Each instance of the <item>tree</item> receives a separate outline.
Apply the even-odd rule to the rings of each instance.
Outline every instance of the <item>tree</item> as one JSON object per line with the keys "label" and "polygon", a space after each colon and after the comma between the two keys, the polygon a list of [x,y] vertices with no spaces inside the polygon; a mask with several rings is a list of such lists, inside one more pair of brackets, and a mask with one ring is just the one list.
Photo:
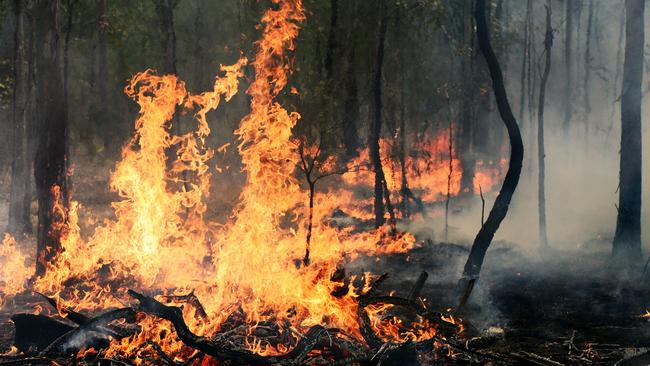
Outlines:
{"label": "tree", "polygon": [[345,66],[343,86],[344,90],[343,111],[343,141],[345,148],[347,158],[351,158],[357,155],[357,150],[360,146],[357,122],[359,118],[359,101],[356,70],[355,66],[356,58],[356,44],[354,36],[358,27],[358,20],[357,16],[359,3],[357,2],[350,2],[351,10],[351,14],[349,23],[349,32],[347,32],[345,52],[344,53],[344,64]]}
{"label": "tree", "polygon": [[545,153],[544,130],[544,106],[545,102],[546,86],[550,72],[551,66],[551,50],[553,42],[553,30],[551,26],[551,1],[547,0],[546,9],[546,29],[544,42],[545,62],[544,70],[541,78],[539,94],[538,113],[538,129],[537,133],[538,141],[538,197],[539,231],[539,245],[547,248],[548,244],[546,222],[545,178]]}
{"label": "tree", "polygon": [[107,31],[107,0],[95,0],[95,34],[96,40],[93,51],[93,76],[95,96],[94,115],[99,126],[99,130],[102,131],[102,137],[104,148],[107,154],[110,156],[114,127],[110,125],[109,110],[110,103],[108,89],[108,62]]}
{"label": "tree", "polygon": [[460,157],[463,174],[461,178],[461,192],[473,193],[473,182],[475,166],[475,160],[472,142],[474,123],[474,107],[475,103],[473,89],[473,32],[474,26],[472,18],[472,0],[465,0],[463,3],[463,40],[461,64],[461,100],[460,119],[461,123],[460,132],[458,135],[459,141],[458,145],[460,149]]}
{"label": "tree", "polygon": [[376,65],[372,83],[373,96],[371,126],[371,133],[369,145],[370,157],[375,175],[374,190],[374,200],[375,226],[379,227],[383,225],[385,221],[384,216],[386,208],[391,216],[391,222],[394,214],[390,198],[390,192],[386,186],[386,181],[382,166],[379,141],[381,136],[382,118],[382,75],[384,59],[385,44],[387,29],[387,15],[385,7],[384,0],[381,0],[379,15],[380,18],[376,54]]}
{"label": "tree", "polygon": [[486,0],[477,0],[475,9],[476,31],[479,47],[487,63],[492,81],[492,86],[499,112],[508,133],[511,149],[509,165],[504,181],[486,221],[482,226],[474,240],[469,256],[465,264],[463,274],[458,286],[461,296],[459,307],[463,306],[469,297],[475,283],[479,276],[485,255],[497,230],[508,212],[508,208],[519,181],[524,153],[524,148],[519,128],[510,106],[504,84],[503,76],[498,61],[490,43],[486,18],[485,14]]}
{"label": "tree", "polygon": [[572,95],[572,63],[571,65],[572,52],[573,17],[575,5],[573,0],[567,0],[565,4],[565,17],[566,21],[565,32],[565,52],[564,59],[565,63],[564,108],[563,128],[564,136],[567,137],[568,135],[571,116],[572,105],[571,101]]}
{"label": "tree", "polygon": [[28,23],[25,2],[20,0],[14,0],[15,25],[14,42],[14,78],[13,111],[13,159],[11,165],[11,180],[8,224],[7,231],[13,235],[31,232],[32,226],[30,217],[31,191],[30,166],[31,166],[29,130],[32,118],[30,96],[32,91],[31,84],[31,74],[33,67],[31,60],[32,56],[31,43],[31,30]]}
{"label": "tree", "polygon": [[[60,2],[56,0],[34,0],[34,21],[39,25],[34,27],[37,103],[37,121],[38,140],[34,168],[34,174],[38,199],[38,222],[36,275],[42,275],[45,271],[48,262],[52,260],[61,249],[61,230],[55,205],[60,204],[66,207],[68,199],[66,177],[67,125],[65,107],[65,93],[62,75],[60,31],[59,27],[60,13]],[[60,197],[60,202],[55,201],[56,196]]]}
{"label": "tree", "polygon": [[626,0],[625,56],[623,70],[623,81],[621,103],[621,137],[618,211],[615,235],[613,242],[613,257],[615,264],[622,266],[635,266],[640,264],[641,252],[641,230],[642,152],[641,105],[644,55],[644,16],[645,0]]}

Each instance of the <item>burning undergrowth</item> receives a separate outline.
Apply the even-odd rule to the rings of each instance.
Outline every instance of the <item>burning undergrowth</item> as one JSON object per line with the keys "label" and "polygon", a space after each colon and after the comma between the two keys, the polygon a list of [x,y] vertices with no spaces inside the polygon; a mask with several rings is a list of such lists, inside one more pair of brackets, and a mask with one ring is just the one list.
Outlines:
{"label": "burning undergrowth", "polygon": [[[249,62],[256,74],[247,91],[251,109],[235,132],[239,140],[238,150],[247,179],[228,223],[220,224],[206,220],[206,197],[221,187],[210,187],[210,165],[214,152],[204,141],[211,131],[205,115],[237,93],[247,59],[243,57],[233,65],[223,66],[212,90],[197,95],[187,91],[183,82],[173,75],[160,76],[150,70],[134,75],[124,92],[141,107],[133,138],[126,144],[112,174],[109,188],[121,197],[111,205],[116,219],[106,219],[87,238],[80,234],[76,201],[65,208],[56,187],[51,187],[59,220],[56,229],[63,246],[42,276],[28,280],[32,274],[11,237],[6,237],[0,251],[3,298],[9,297],[27,289],[41,293],[62,318],[77,324],[76,328],[40,315],[15,315],[18,340],[25,328],[47,329],[49,333],[39,341],[17,343],[19,351],[47,356],[73,355],[78,358],[124,359],[137,364],[154,362],[211,364],[212,360],[229,360],[236,363],[314,362],[318,360],[386,358],[404,346],[433,355],[450,355],[464,326],[450,314],[427,308],[418,296],[427,276],[420,276],[407,297],[379,295],[378,287],[386,276],[372,275],[355,276],[345,272],[345,265],[359,256],[407,252],[417,246],[414,236],[386,227],[366,231],[332,224],[328,219],[336,209],[365,220],[363,200],[351,206],[351,192],[341,189],[318,195],[313,211],[304,204],[308,195],[295,174],[300,162],[300,146],[291,133],[301,115],[288,111],[275,99],[285,89],[292,66],[287,52],[292,50],[305,12],[299,0],[277,1],[262,17],[262,33],[255,57]],[[404,165],[412,174],[411,187],[424,200],[433,201],[459,193],[461,172],[455,153],[450,150],[449,130],[419,147],[432,153],[450,151],[449,159],[408,159]],[[348,167],[343,179],[348,185],[369,185],[369,172],[357,168],[367,159],[367,150]],[[179,109],[194,115],[195,130],[181,135],[171,134],[171,125]],[[384,155],[389,190],[399,192],[398,167],[388,153]],[[487,191],[498,177],[488,169],[474,182]],[[388,140],[384,140],[382,151],[391,151]],[[306,242],[310,260],[303,260]],[[177,153],[170,163],[169,151]]]}

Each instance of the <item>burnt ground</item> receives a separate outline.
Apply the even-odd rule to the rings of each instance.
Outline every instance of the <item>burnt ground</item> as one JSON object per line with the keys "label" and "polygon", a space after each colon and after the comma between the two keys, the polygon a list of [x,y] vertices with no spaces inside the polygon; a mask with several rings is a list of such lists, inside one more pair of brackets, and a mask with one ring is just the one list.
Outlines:
{"label": "burnt ground", "polygon": [[[485,263],[483,276],[479,281],[469,303],[460,314],[467,328],[465,337],[472,350],[498,364],[537,364],[541,365],[580,364],[610,365],[618,362],[622,365],[644,365],[650,363],[650,324],[648,318],[641,317],[650,302],[650,286],[643,276],[621,281],[607,266],[608,252],[602,248],[570,252],[552,251],[542,258],[525,255],[507,243],[497,242],[489,252]],[[348,274],[366,270],[389,273],[389,277],[378,291],[387,293],[394,290],[398,296],[404,296],[421,271],[426,270],[430,274],[422,293],[429,307],[443,309],[454,304],[454,289],[458,274],[468,252],[468,246],[440,243],[427,243],[407,254],[361,258],[349,265]],[[8,318],[30,299],[26,297],[19,297],[0,313],[0,341],[4,350],[11,345],[13,330]]]}
{"label": "burnt ground", "polygon": [[[460,314],[468,328],[467,337],[476,339],[475,349],[481,353],[490,354],[507,363],[551,365],[568,364],[637,365],[650,364],[650,357],[645,354],[650,348],[650,320],[641,316],[650,306],[650,286],[648,278],[639,273],[623,279],[608,266],[609,251],[606,245],[573,251],[558,251],[551,249],[544,256],[525,254],[506,243],[496,241],[488,253],[482,276],[476,286],[469,303]],[[455,305],[455,285],[468,253],[468,246],[429,243],[407,255],[390,256],[374,263],[378,268],[395,269],[394,275],[385,284],[384,289],[407,289],[420,271],[425,270],[430,274],[422,293],[430,307],[442,309]]]}

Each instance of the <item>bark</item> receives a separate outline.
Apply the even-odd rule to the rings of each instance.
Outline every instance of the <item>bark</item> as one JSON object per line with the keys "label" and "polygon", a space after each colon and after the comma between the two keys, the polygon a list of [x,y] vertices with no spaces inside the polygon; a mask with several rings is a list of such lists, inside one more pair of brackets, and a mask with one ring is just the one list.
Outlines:
{"label": "bark", "polygon": [[642,157],[642,148],[641,107],[644,54],[644,17],[639,15],[644,14],[645,0],[626,0],[626,28],[625,53],[621,107],[621,138],[618,212],[615,236],[613,242],[613,257],[615,262],[623,267],[633,267],[640,265],[641,253],[641,219]]}
{"label": "bark", "polygon": [[547,0],[546,9],[546,28],[544,44],[545,50],[545,65],[540,84],[538,110],[538,129],[537,133],[538,137],[538,197],[539,231],[539,243],[541,247],[548,247],[546,220],[545,178],[545,153],[544,130],[544,114],[546,87],[551,68],[551,52],[553,41],[553,30],[551,26],[551,1]]}
{"label": "bark", "polygon": [[34,28],[35,34],[35,51],[38,118],[38,142],[34,167],[34,174],[38,198],[38,221],[36,275],[42,275],[45,271],[47,263],[52,260],[61,249],[59,221],[60,217],[54,210],[53,187],[59,187],[61,195],[61,204],[67,207],[66,157],[67,129],[61,59],[61,50],[59,26],[60,4],[58,0],[35,0],[34,5],[34,18],[38,25]]}
{"label": "bark", "polygon": [[566,20],[565,35],[565,51],[564,58],[565,66],[564,95],[564,116],[562,125],[565,138],[568,137],[572,108],[571,97],[572,99],[572,62],[571,64],[572,52],[573,22],[574,5],[573,0],[567,0],[565,6],[565,16]]}
{"label": "bark", "polygon": [[372,87],[373,93],[371,129],[370,150],[370,158],[375,173],[374,194],[375,227],[379,227],[383,225],[385,221],[384,216],[385,211],[384,196],[389,192],[384,192],[385,178],[382,166],[379,141],[381,136],[382,120],[382,76],[384,56],[385,43],[387,28],[387,16],[383,0],[380,3],[380,16],[376,56],[376,64]]}
{"label": "bark", "polygon": [[32,106],[30,102],[31,85],[30,74],[32,54],[31,49],[31,43],[28,39],[31,33],[28,26],[25,4],[22,0],[14,0],[15,25],[14,42],[14,79],[13,112],[13,158],[11,166],[11,181],[7,231],[14,236],[31,232],[32,228],[30,216],[30,208],[31,198],[30,181],[29,129]]}
{"label": "bark", "polygon": [[470,294],[473,286],[479,276],[486,252],[496,232],[507,213],[510,202],[518,184],[521,172],[524,150],[519,127],[510,107],[500,66],[490,44],[485,12],[486,0],[477,0],[475,14],[476,24],[476,31],[479,47],[487,63],[492,81],[492,85],[498,109],[508,133],[511,150],[509,165],[503,184],[497,196],[487,219],[475,238],[467,261],[464,268],[463,276],[459,282],[459,289],[463,291],[460,306],[464,305]]}

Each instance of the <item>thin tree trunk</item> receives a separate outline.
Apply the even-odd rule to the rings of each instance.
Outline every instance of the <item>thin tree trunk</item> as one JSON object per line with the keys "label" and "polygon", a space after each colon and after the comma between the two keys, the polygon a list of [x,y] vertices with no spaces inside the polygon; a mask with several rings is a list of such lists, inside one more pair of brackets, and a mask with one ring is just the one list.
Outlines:
{"label": "thin tree trunk", "polygon": [[34,16],[38,26],[35,27],[35,47],[38,115],[38,143],[34,167],[34,173],[38,198],[38,224],[37,247],[36,276],[45,274],[47,263],[51,261],[61,249],[61,233],[56,221],[62,218],[54,212],[54,190],[58,187],[62,204],[67,207],[66,157],[67,129],[61,59],[61,50],[59,26],[60,4],[58,0],[35,0],[34,5]]}
{"label": "thin tree trunk", "polygon": [[529,36],[529,25],[531,21],[530,17],[531,13],[532,5],[532,0],[527,0],[526,11],[526,16],[524,24],[524,33],[523,40],[524,38],[522,57],[522,61],[520,81],[520,100],[519,111],[518,116],[520,121],[523,120],[526,100],[526,84],[527,66],[530,61],[530,57],[529,53],[530,49],[529,44],[530,41]]}
{"label": "thin tree trunk", "polygon": [[325,58],[325,64],[324,64],[326,76],[328,80],[332,77],[333,72],[334,54],[337,46],[336,37],[336,31],[338,20],[338,0],[330,0],[330,26],[327,44],[327,48]]}
{"label": "thin tree trunk", "polygon": [[623,6],[621,10],[619,26],[619,31],[617,44],[617,48],[616,65],[615,74],[612,86],[613,91],[613,95],[614,101],[612,102],[610,116],[610,124],[607,131],[607,137],[609,137],[614,126],[615,122],[616,106],[620,99],[620,94],[619,87],[621,75],[623,59],[623,46],[625,26],[625,9]]}
{"label": "thin tree trunk", "polygon": [[572,108],[571,97],[572,99],[572,62],[571,64],[572,52],[573,22],[574,4],[573,0],[566,0],[565,15],[566,20],[565,33],[565,50],[564,59],[565,63],[564,98],[564,108],[563,131],[565,138],[568,137]]}
{"label": "thin tree trunk", "polygon": [[343,140],[345,147],[347,158],[351,158],[357,155],[357,150],[360,146],[357,124],[359,117],[359,102],[356,71],[355,66],[355,57],[356,41],[354,37],[357,27],[357,12],[358,2],[352,2],[352,13],[350,17],[350,29],[347,36],[347,44],[344,58],[345,62],[344,89],[343,116]]}
{"label": "thin tree trunk", "polygon": [[386,206],[383,201],[385,194],[390,192],[384,192],[385,178],[382,166],[379,141],[381,136],[382,118],[382,77],[385,43],[387,28],[387,17],[384,2],[381,0],[380,5],[378,40],[376,52],[376,63],[375,74],[373,80],[373,115],[371,128],[370,151],[370,156],[374,169],[375,176],[374,193],[375,226],[379,227],[383,225],[385,221],[384,216]]}
{"label": "thin tree trunk", "polygon": [[462,290],[460,303],[461,308],[467,300],[475,283],[479,276],[486,252],[496,232],[507,213],[510,202],[518,184],[521,172],[524,153],[524,149],[519,128],[509,104],[501,70],[498,61],[490,44],[487,23],[485,16],[486,0],[477,0],[475,13],[476,23],[476,31],[479,47],[487,63],[492,81],[492,85],[498,109],[508,133],[511,149],[509,167],[502,186],[485,223],[481,228],[475,238],[459,284],[459,290]]}
{"label": "thin tree trunk", "polygon": [[13,158],[11,168],[11,181],[7,231],[14,236],[31,232],[32,228],[29,207],[25,202],[31,202],[30,178],[29,137],[28,129],[31,104],[29,95],[31,90],[30,73],[32,53],[30,47],[32,42],[25,42],[31,31],[26,23],[26,12],[25,3],[21,0],[14,0],[15,25],[14,44],[14,83],[13,116]]}
{"label": "thin tree trunk", "polygon": [[594,1],[590,1],[588,11],[588,15],[586,35],[586,43],[584,63],[584,78],[583,82],[584,98],[584,123],[585,145],[585,150],[587,154],[589,150],[590,130],[590,125],[589,120],[591,112],[590,95],[590,87],[591,61],[591,43],[593,22],[594,10]]}
{"label": "thin tree trunk", "polygon": [[462,92],[461,95],[461,129],[459,135],[459,150],[462,169],[463,173],[461,177],[461,192],[464,194],[473,194],[473,180],[475,172],[475,163],[474,148],[472,143],[474,130],[474,104],[476,103],[473,93],[473,67],[472,63],[473,59],[473,27],[472,10],[473,0],[465,0],[463,6],[463,53],[461,63]]}
{"label": "thin tree trunk", "polygon": [[625,53],[621,107],[621,139],[618,213],[615,236],[613,242],[613,256],[614,262],[623,268],[638,267],[641,263],[641,234],[642,164],[642,141],[641,108],[644,53],[644,16],[645,0],[626,0],[626,30]]}
{"label": "thin tree trunk", "polygon": [[114,129],[110,122],[109,114],[110,106],[108,87],[107,45],[106,32],[107,0],[95,0],[95,22],[97,41],[94,48],[94,69],[93,67],[96,94],[95,107],[95,117],[102,135],[102,140],[104,147],[104,153],[109,156],[114,152],[112,148]]}
{"label": "thin tree trunk", "polygon": [[553,42],[553,30],[551,26],[551,0],[547,0],[546,9],[546,28],[544,44],[545,48],[545,64],[543,73],[540,84],[538,110],[538,202],[539,224],[539,243],[541,247],[548,247],[546,220],[545,180],[545,154],[544,131],[544,114],[546,87],[551,67],[551,50]]}

